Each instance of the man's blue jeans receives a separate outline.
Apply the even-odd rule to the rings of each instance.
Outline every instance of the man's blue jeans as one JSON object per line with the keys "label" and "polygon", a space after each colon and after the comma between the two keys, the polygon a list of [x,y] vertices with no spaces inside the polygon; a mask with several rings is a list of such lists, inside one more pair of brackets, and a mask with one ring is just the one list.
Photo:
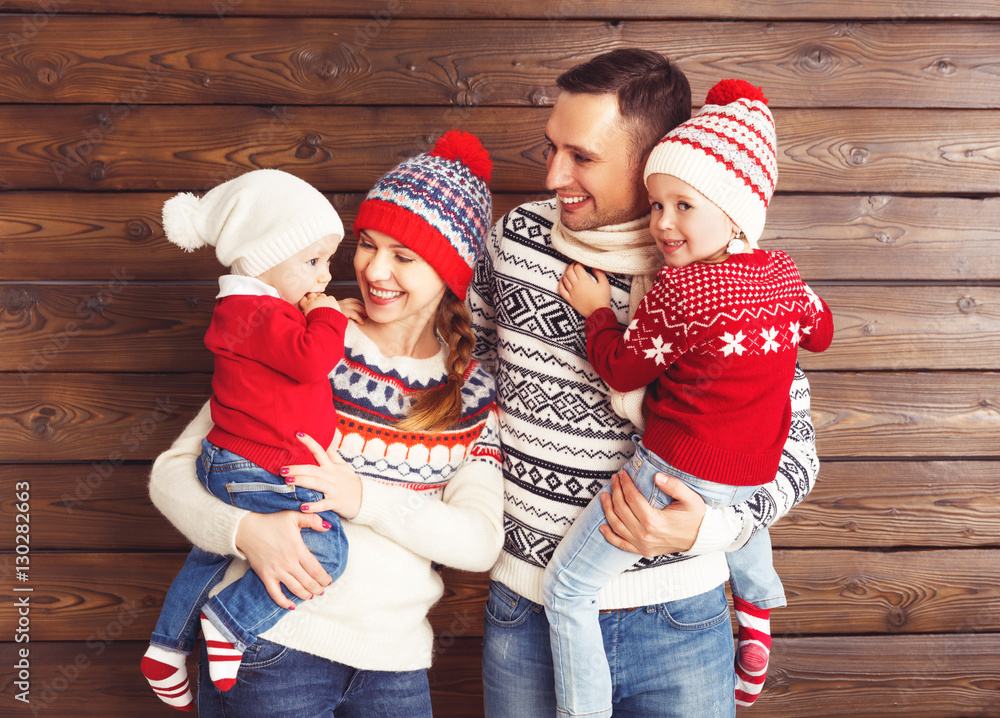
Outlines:
{"label": "man's blue jeans", "polygon": [[401,672],[361,670],[261,639],[248,648],[243,658],[236,683],[227,693],[215,690],[208,672],[208,660],[204,645],[201,654],[197,700],[199,718],[300,718],[316,716],[334,716],[338,718],[432,718],[427,670]]}
{"label": "man's blue jeans", "polygon": [[[617,548],[606,540],[599,529],[607,523],[599,495],[585,509],[560,543],[546,569],[544,599],[551,632],[558,715],[574,716],[611,716],[612,685],[598,619],[597,594],[612,579],[635,564],[638,556]],[[654,478],[657,473],[670,474],[680,479],[702,496],[710,506],[725,506],[745,500],[757,489],[753,486],[736,487],[703,480],[681,471],[647,450],[641,442],[636,441],[636,452],[625,467],[636,486],[653,508],[662,509],[672,500],[656,486]],[[772,563],[771,548],[766,532],[760,532],[745,548],[728,555],[732,576],[731,583],[734,594],[763,608],[784,604],[783,588]],[[601,493],[610,493],[610,483]]]}
{"label": "man's blue jeans", "polygon": [[[599,619],[604,651],[610,662],[615,718],[731,718],[735,715],[733,653],[733,634],[723,585],[695,597],[649,606],[600,614]],[[553,667],[549,626],[543,607],[520,596],[501,583],[492,582],[485,613],[483,675],[486,718],[553,718],[556,714]]]}
{"label": "man's blue jeans", "polygon": [[[170,650],[188,653],[194,646],[199,629],[199,615],[202,611],[235,646],[245,648],[256,641],[258,635],[277,623],[287,610],[274,602],[261,581],[252,570],[209,599],[208,594],[222,578],[232,559],[204,551],[194,547],[169,589],[150,642]],[[302,503],[314,503],[324,497],[318,492],[286,484],[284,480],[239,456],[203,440],[203,451],[197,462],[197,476],[215,496],[237,507],[256,512],[269,513],[285,510],[299,511]],[[339,516],[332,512],[322,512],[321,516],[333,526],[326,533],[304,528],[302,535],[305,544],[335,581],[346,567],[347,543]],[[285,596],[297,604],[303,601],[282,587]]]}

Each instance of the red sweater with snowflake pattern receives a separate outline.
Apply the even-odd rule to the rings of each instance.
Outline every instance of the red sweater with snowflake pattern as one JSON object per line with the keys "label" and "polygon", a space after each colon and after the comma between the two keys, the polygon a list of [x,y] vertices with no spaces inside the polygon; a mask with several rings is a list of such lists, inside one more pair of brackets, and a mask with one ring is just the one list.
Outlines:
{"label": "red sweater with snowflake pattern", "polygon": [[682,471],[712,482],[740,486],[764,484],[774,479],[791,423],[790,390],[799,345],[813,352],[823,352],[832,341],[833,325],[829,308],[801,279],[792,259],[783,252],[757,250],[734,255],[718,264],[695,263],[681,268],[663,267],[653,288],[644,296],[628,328],[620,327],[611,309],[599,309],[586,320],[587,354],[594,368],[611,388],[625,392],[653,383],[646,401],[650,410],[643,441],[646,448]]}

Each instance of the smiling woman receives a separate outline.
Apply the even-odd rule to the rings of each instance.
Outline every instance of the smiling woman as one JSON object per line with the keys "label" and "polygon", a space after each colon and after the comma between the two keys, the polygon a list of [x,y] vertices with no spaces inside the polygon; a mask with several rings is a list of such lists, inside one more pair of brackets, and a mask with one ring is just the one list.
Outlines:
{"label": "smiling woman", "polygon": [[[304,434],[297,437],[312,458],[278,467],[283,489],[304,501],[296,512],[250,513],[214,501],[199,490],[194,464],[200,442],[213,423],[205,409],[154,466],[149,489],[155,504],[204,552],[245,556],[271,597],[270,610],[281,618],[249,647],[231,682],[212,691],[210,661],[202,660],[198,708],[200,716],[353,715],[431,716],[428,676],[433,638],[426,614],[444,591],[435,563],[467,571],[484,571],[494,563],[502,543],[502,486],[492,377],[472,357],[473,334],[463,300],[491,218],[490,160],[477,137],[450,131],[428,154],[407,160],[380,179],[360,207],[354,228],[361,239],[354,263],[367,317],[346,329],[344,357],[325,382],[337,414],[337,430],[329,447]],[[319,519],[329,511],[339,516],[348,547],[343,573],[335,582],[314,557],[311,538],[331,529]],[[224,587],[246,570],[246,563],[236,560],[219,585]],[[282,588],[289,594],[313,599],[294,612]]]}

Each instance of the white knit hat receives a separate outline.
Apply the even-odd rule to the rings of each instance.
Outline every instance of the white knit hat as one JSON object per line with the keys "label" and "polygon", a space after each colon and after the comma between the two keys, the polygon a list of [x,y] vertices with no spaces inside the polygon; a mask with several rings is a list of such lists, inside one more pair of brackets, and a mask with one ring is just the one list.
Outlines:
{"label": "white knit hat", "polygon": [[763,230],[767,208],[777,180],[776,140],[774,122],[761,90],[742,80],[722,80],[709,91],[705,104],[699,113],[670,132],[654,147],[645,167],[644,182],[652,174],[667,174],[678,178],[695,188],[722,209],[755,247]]}
{"label": "white knit hat", "polygon": [[235,274],[255,277],[328,235],[335,235],[338,245],[344,234],[343,225],[335,209],[319,191],[303,180],[280,170],[262,169],[249,172],[215,187],[200,198],[190,193],[181,193],[166,201],[163,207],[163,228],[169,241],[189,251],[208,245],[215,247],[218,260]]}

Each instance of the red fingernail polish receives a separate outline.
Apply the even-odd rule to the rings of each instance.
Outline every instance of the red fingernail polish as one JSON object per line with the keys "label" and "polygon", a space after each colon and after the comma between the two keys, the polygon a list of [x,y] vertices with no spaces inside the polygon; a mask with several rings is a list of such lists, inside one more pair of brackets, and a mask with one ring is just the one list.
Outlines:
{"label": "red fingernail polish", "polygon": [[289,610],[295,610],[295,605],[293,604],[289,606]]}
{"label": "red fingernail polish", "polygon": [[302,512],[308,512],[309,508],[309,506],[308,504],[304,504],[300,506]]}
{"label": "red fingernail polish", "polygon": [[304,437],[305,435],[303,432],[299,431],[295,433],[297,437]]}
{"label": "red fingernail polish", "polygon": [[323,528],[326,529],[330,529],[332,526],[332,524],[324,520],[322,523]]}
{"label": "red fingernail polish", "polygon": [[285,478],[285,483],[288,484],[293,484],[295,480],[294,477],[289,476]]}
{"label": "red fingernail polish", "polygon": [[279,474],[283,476],[288,475],[290,471],[288,467],[283,467],[279,469]]}

